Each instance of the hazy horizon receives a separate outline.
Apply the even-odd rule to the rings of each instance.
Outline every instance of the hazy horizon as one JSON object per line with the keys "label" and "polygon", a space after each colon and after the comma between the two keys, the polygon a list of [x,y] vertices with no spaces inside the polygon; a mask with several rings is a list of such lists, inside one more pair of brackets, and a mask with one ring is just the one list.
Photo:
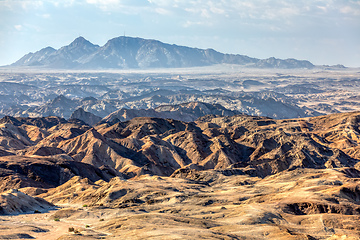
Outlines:
{"label": "hazy horizon", "polygon": [[323,0],[315,1],[248,0],[240,1],[230,0],[220,1],[178,1],[150,0],[133,1],[123,0],[74,0],[58,1],[52,0],[20,1],[0,0],[0,30],[1,34],[0,43],[0,65],[11,64],[29,52],[35,52],[45,47],[50,46],[56,49],[69,44],[77,37],[82,36],[91,42],[102,46],[110,39],[123,35],[158,40],[166,43],[206,49],[211,48],[223,53],[240,54],[262,59],[272,57],[285,59],[292,58],[308,60],[317,65],[327,65],[342,64],[349,67],[360,67],[360,1],[351,1],[341,0],[327,1]]}

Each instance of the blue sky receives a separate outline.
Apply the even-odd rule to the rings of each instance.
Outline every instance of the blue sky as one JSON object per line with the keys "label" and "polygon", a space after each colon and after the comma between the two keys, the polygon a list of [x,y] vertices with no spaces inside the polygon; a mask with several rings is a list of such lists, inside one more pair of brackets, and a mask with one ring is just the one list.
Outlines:
{"label": "blue sky", "polygon": [[265,58],[269,57],[306,59],[316,64],[343,64],[347,66],[360,67],[360,0],[61,0],[0,0],[0,65],[10,64],[29,52],[34,52],[48,46],[59,48],[70,43],[77,37],[81,35],[93,43],[102,46],[110,39],[122,35],[145,38],[155,39],[168,43],[201,48],[212,48],[218,51],[226,53],[244,54],[252,57]]}

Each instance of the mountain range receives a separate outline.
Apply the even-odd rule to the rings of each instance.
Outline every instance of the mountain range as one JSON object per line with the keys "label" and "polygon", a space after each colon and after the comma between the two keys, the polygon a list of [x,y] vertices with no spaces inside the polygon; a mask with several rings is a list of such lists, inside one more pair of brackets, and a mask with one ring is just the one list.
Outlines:
{"label": "mountain range", "polygon": [[[58,116],[68,119],[77,109],[81,108],[87,112],[96,115],[95,118],[87,116],[83,119],[91,125],[95,123],[92,119],[106,118],[112,120],[117,119],[123,121],[130,120],[131,118],[143,116],[151,117],[170,118],[183,121],[193,121],[202,116],[207,114],[226,115],[233,115],[237,113],[245,113],[251,115],[259,115],[277,118],[318,116],[320,114],[305,108],[301,108],[291,102],[279,99],[276,94],[236,94],[230,93],[218,95],[215,90],[213,95],[205,92],[198,91],[194,93],[190,91],[184,91],[181,93],[174,91],[158,90],[156,91],[149,91],[139,96],[121,99],[99,99],[92,97],[87,97],[80,99],[71,99],[61,95],[57,96],[53,99],[39,106],[24,107],[26,106],[12,107],[0,111],[4,115],[24,117]],[[86,114],[79,111],[77,116]]]}
{"label": "mountain range", "polygon": [[11,65],[13,66],[23,66],[42,67],[60,69],[129,69],[138,68],[142,69],[153,68],[174,68],[185,67],[208,66],[216,64],[236,64],[262,68],[314,68],[313,64],[306,60],[286,59],[285,60],[272,57],[267,59],[259,59],[237,54],[226,54],[218,52],[212,49],[201,49],[175,45],[176,44],[168,44],[155,40],[122,36],[110,39],[104,46],[99,46],[94,44],[82,37],[76,38],[72,43],[57,50],[51,47],[44,48],[34,53],[29,53]]}

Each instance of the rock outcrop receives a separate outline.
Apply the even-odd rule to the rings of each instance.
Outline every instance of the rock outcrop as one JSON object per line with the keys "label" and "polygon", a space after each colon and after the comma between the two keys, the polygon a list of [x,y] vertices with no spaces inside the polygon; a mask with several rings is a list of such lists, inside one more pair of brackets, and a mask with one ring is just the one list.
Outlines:
{"label": "rock outcrop", "polygon": [[95,125],[97,123],[102,120],[102,118],[84,110],[83,108],[79,108],[73,112],[70,117],[70,119],[78,119],[83,121],[91,126]]}
{"label": "rock outcrop", "polygon": [[0,194],[0,215],[7,215],[27,213],[33,213],[35,212],[40,213],[48,210],[55,207],[54,205],[41,198],[37,197],[32,197],[26,194],[15,189],[12,189],[7,191]]}

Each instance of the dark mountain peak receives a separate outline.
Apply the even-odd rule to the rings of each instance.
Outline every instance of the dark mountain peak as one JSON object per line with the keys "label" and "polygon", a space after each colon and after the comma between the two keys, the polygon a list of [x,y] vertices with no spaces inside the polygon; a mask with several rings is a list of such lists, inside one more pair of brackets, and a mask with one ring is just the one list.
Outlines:
{"label": "dark mountain peak", "polygon": [[48,46],[49,47],[46,47],[42,49],[39,51],[37,52],[54,52],[57,50],[52,47]]}
{"label": "dark mountain peak", "polygon": [[47,59],[47,63],[50,67],[59,68],[72,68],[77,67],[81,64],[82,60],[92,54],[98,50],[99,46],[93,44],[84,38],[82,37],[78,37],[72,42],[68,45],[61,48],[53,54]]}
{"label": "dark mountain peak", "polygon": [[34,53],[31,52],[25,55],[20,59],[11,65],[16,66],[36,66],[43,65],[41,62],[56,52],[56,49],[52,48],[53,47],[48,46]]}
{"label": "dark mountain peak", "polygon": [[82,36],[80,36],[76,38],[73,42],[73,43],[76,42],[90,42]]}
{"label": "dark mountain peak", "polygon": [[83,102],[90,101],[91,102],[95,102],[99,100],[94,97],[90,96],[89,96],[84,98],[80,101]]}
{"label": "dark mountain peak", "polygon": [[60,95],[56,97],[53,101],[57,102],[60,101],[67,99],[69,98],[67,98],[63,95]]}
{"label": "dark mountain peak", "polygon": [[[73,114],[72,115],[75,113],[76,114],[84,114],[85,112],[85,110],[81,107],[77,109],[73,112]],[[72,116],[70,118],[74,118]]]}
{"label": "dark mountain peak", "polygon": [[24,57],[26,56],[30,56],[38,54],[50,54],[57,51],[56,50],[56,49],[53,48],[49,46],[44,48],[41,49],[41,50],[34,52],[36,53],[31,52],[25,55]]}
{"label": "dark mountain peak", "polygon": [[68,98],[67,99],[64,95],[60,95],[58,96],[51,101],[51,104],[55,105],[59,105],[59,104],[63,105],[64,104],[68,104],[72,102],[72,100]]}
{"label": "dark mountain peak", "polygon": [[121,36],[109,40],[104,46],[104,48],[129,48],[140,47],[140,43],[143,41],[147,41],[144,39],[131,37]]}
{"label": "dark mountain peak", "polygon": [[79,36],[81,37],[76,38],[73,42],[68,45],[70,47],[74,47],[89,46],[98,46],[91,43],[91,42],[84,38],[85,37]]}
{"label": "dark mountain peak", "polygon": [[14,117],[10,116],[6,116],[1,119],[0,120],[0,124],[2,124],[6,123],[11,124],[16,126],[20,126],[21,124],[21,122],[17,119]]}
{"label": "dark mountain peak", "polygon": [[306,68],[310,69],[315,67],[312,63],[306,60],[299,60],[291,58],[285,59],[280,59],[273,57],[269,57],[271,58],[259,60],[255,65],[256,67],[265,68],[282,68],[286,69],[297,68]]}
{"label": "dark mountain peak", "polygon": [[77,109],[71,114],[70,119],[78,119],[90,125],[94,125],[99,122],[102,118],[92,113],[86,111],[82,108],[81,107]]}
{"label": "dark mountain peak", "polygon": [[58,52],[61,53],[65,52],[72,55],[76,55],[78,57],[82,57],[83,55],[91,53],[95,51],[100,47],[97,45],[92,44],[91,42],[82,37],[78,37],[72,42],[68,45],[61,48],[60,48]]}
{"label": "dark mountain peak", "polygon": [[137,37],[123,36],[118,36],[120,37],[116,37],[109,40],[108,42],[133,42],[148,41],[152,41],[148,39],[145,39]]}

